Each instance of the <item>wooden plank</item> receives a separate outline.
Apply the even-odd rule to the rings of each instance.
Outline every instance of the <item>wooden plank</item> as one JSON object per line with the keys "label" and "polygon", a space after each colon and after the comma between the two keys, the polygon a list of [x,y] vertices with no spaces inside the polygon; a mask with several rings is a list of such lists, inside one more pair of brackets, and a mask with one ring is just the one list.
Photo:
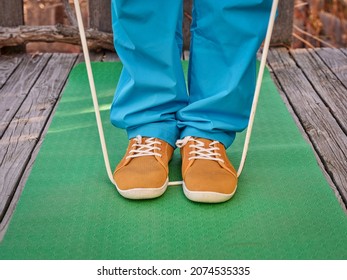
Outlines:
{"label": "wooden plank", "polygon": [[[273,81],[277,87],[279,93],[283,101],[301,133],[305,140],[311,147],[315,155],[317,161],[329,185],[332,189],[339,203],[343,209],[346,213],[347,215],[347,204],[345,204],[341,196],[337,187],[328,173],[321,159],[310,140],[310,139],[306,131],[295,112],[294,109],[288,99],[285,92],[283,90],[275,74],[272,70],[270,67],[269,70]],[[0,239],[1,241],[1,237],[0,235]]]}
{"label": "wooden plank", "polygon": [[[47,131],[49,124],[47,124],[44,129],[43,133],[28,160],[28,162],[23,173],[22,177],[19,176],[19,182],[17,186],[18,187],[15,187],[14,193],[12,198],[8,205],[8,207],[2,214],[3,219],[0,219],[0,242],[1,242],[5,234],[11,219],[16,206],[18,202],[24,188],[26,182],[29,176],[38,153],[41,147],[42,143],[44,139],[44,135],[48,132]],[[0,165],[0,169],[1,171],[1,167]],[[53,114],[52,112],[51,117]]]}
{"label": "wooden plank", "polygon": [[89,8],[90,22],[90,26],[91,28],[95,28],[101,31],[108,32],[112,32],[111,11],[111,5],[110,0],[89,0]]}
{"label": "wooden plank", "polygon": [[278,12],[278,17],[277,17],[273,32],[272,39],[272,44],[284,44],[288,46],[290,46],[292,42],[293,23],[294,7],[294,1],[296,0],[288,0],[284,1],[279,1]]}
{"label": "wooden plank", "polygon": [[12,1],[4,0],[0,0],[0,26],[12,27],[14,26],[23,25],[24,23],[23,2],[23,0],[10,0]]}
{"label": "wooden plank", "polygon": [[[120,61],[119,57],[118,56],[115,52],[105,51],[103,52],[90,52],[90,60],[93,62],[107,62]],[[78,58],[76,61],[76,66],[79,62],[80,63],[85,61],[84,58],[83,54],[79,54]]]}
{"label": "wooden plank", "polygon": [[[45,136],[52,121],[55,112],[58,106],[59,100],[54,106],[48,120],[47,121],[44,128],[39,140],[30,156],[28,163],[26,166],[22,176],[15,191],[14,195],[4,216],[0,224],[0,243],[3,238],[5,234],[7,229],[14,210],[26,183],[31,171],[36,158],[39,151],[43,142]],[[98,61],[100,61],[102,56],[95,56],[91,52],[91,58],[101,57]],[[77,58],[74,65],[78,64],[78,60]],[[83,57],[79,53],[78,58]],[[60,92],[64,92],[64,89],[63,90]]]}
{"label": "wooden plank", "polygon": [[321,100],[301,69],[297,67],[295,61],[291,58],[286,49],[274,49],[270,51],[268,59],[270,66],[279,82],[281,87],[285,93],[298,118],[302,124],[309,137],[311,142],[322,161],[328,173],[337,187],[341,196],[346,204],[347,200],[347,164],[347,137],[338,124],[322,100]]}
{"label": "wooden plank", "polygon": [[[0,224],[0,243],[3,238],[5,234],[7,229],[14,210],[26,183],[31,171],[37,155],[40,149],[46,134],[53,118],[59,102],[57,102],[53,108],[48,120],[46,123],[42,133],[39,140],[30,156],[28,163],[26,166],[22,176],[15,191],[14,195],[4,216]],[[90,59],[93,61],[102,61],[104,56],[103,52],[94,53],[96,52],[90,52]],[[84,61],[83,54],[78,54],[74,65]],[[64,88],[63,90],[60,92],[64,92]],[[64,87],[65,88],[66,84]]]}
{"label": "wooden plank", "polygon": [[[294,59],[305,75],[309,80],[320,97],[329,108],[331,113],[335,118],[346,134],[347,130],[347,91],[345,87],[335,75],[312,49],[297,49],[290,52]],[[347,57],[340,62],[347,64]]]}
{"label": "wooden plank", "polygon": [[59,97],[68,75],[75,61],[77,56],[73,54],[54,54],[44,69],[34,86],[16,114],[15,118],[11,122],[8,128],[0,141],[0,221],[2,220],[10,204],[18,184],[41,134],[44,127]]}
{"label": "wooden plank", "polygon": [[22,62],[23,58],[21,55],[16,55],[18,56],[0,56],[0,89],[2,88],[8,79],[21,62]]}
{"label": "wooden plank", "polygon": [[[90,55],[90,60],[93,61],[98,62],[102,61],[102,60],[104,56],[104,52],[90,52],[89,57]],[[79,54],[75,64],[76,65],[82,62],[85,62],[84,56],[83,54]]]}
{"label": "wooden plank", "polygon": [[[7,27],[13,27],[17,26],[25,24],[24,23],[24,22],[23,0],[0,0],[0,26]],[[25,50],[25,46],[20,46],[16,47],[5,47],[0,49],[0,53],[4,54],[7,53],[12,53],[21,52]]]}
{"label": "wooden plank", "polygon": [[104,62],[109,62],[120,61],[120,60],[117,54],[113,52],[106,51],[102,60]]}
{"label": "wooden plank", "polygon": [[190,48],[190,39],[191,35],[190,31],[192,20],[192,14],[193,0],[184,0],[183,7],[183,14],[184,12],[183,19],[183,25],[182,29],[183,39],[183,50],[189,50]]}
{"label": "wooden plank", "polygon": [[347,53],[344,53],[342,49],[324,48],[319,48],[315,49],[315,51],[324,62],[331,70],[334,74],[347,89]]}
{"label": "wooden plank", "polygon": [[38,55],[33,57],[28,55],[25,56],[22,62],[5,84],[0,91],[0,102],[1,106],[0,115],[0,138],[1,138],[10,122],[17,111],[20,105],[22,104],[30,90],[45,66],[51,55],[49,54],[45,54],[43,55]]}

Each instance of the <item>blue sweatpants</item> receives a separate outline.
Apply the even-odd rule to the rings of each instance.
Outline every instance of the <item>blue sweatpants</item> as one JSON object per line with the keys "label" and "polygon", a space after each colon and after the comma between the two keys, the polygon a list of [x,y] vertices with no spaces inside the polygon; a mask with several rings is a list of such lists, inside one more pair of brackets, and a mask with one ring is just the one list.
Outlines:
{"label": "blue sweatpants", "polygon": [[111,108],[111,121],[115,126],[126,129],[129,139],[139,135],[159,138],[174,146],[177,139],[187,136],[201,137],[219,141],[227,147],[231,145],[237,132],[244,130],[248,123],[255,85],[256,75],[256,53],[265,36],[272,0],[195,0],[193,8],[193,21],[191,27],[191,40],[188,79],[187,86],[181,64],[182,40],[182,0],[112,0],[112,21],[115,48],[123,64],[123,68]]}

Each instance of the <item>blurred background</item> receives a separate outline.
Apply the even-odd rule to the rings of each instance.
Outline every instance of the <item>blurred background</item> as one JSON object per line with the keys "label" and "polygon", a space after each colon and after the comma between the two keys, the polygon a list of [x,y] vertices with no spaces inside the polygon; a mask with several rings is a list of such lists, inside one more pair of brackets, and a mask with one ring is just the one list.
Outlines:
{"label": "blurred background", "polygon": [[292,46],[293,48],[316,47],[334,47],[338,48],[347,46],[347,0],[295,0],[294,7],[293,41]]}

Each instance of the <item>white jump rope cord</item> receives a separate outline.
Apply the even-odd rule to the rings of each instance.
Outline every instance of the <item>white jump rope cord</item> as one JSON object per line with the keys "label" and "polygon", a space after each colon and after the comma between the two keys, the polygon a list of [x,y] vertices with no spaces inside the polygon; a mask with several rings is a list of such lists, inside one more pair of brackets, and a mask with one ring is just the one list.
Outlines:
{"label": "white jump rope cord", "polygon": [[[74,0],[74,4],[75,8],[79,31],[81,39],[82,47],[86,65],[89,83],[93,102],[96,119],[102,151],[105,165],[108,176],[111,182],[116,186],[110,165],[104,134],[95,87],[94,79],[92,71],[89,53],[87,43],[85,32],[83,24],[80,6],[78,0]],[[252,106],[246,135],[241,159],[237,174],[238,178],[241,175],[245,162],[248,150],[251,135],[261,87],[264,72],[270,44],[273,29],[279,0],[273,0],[269,21],[261,59]],[[169,182],[169,185],[178,185],[182,184],[182,181],[178,181],[174,182]]]}
{"label": "white jump rope cord", "polygon": [[74,4],[77,18],[79,31],[81,39],[82,47],[86,65],[89,83],[93,102],[96,119],[102,150],[105,165],[108,176],[111,182],[115,185],[115,183],[110,165],[106,144],[104,134],[98,103],[95,86],[94,79],[92,71],[90,59],[87,43],[85,32],[83,24],[81,11],[80,6],[78,0],[74,0]]}
{"label": "white jump rope cord", "polygon": [[239,167],[237,173],[238,178],[241,175],[245,162],[247,154],[254,121],[256,111],[260,93],[266,62],[270,45],[271,38],[272,34],[279,0],[273,0],[269,21],[266,35],[264,43],[260,66],[257,79],[256,86],[251,109],[250,117],[244,144],[242,156]]}

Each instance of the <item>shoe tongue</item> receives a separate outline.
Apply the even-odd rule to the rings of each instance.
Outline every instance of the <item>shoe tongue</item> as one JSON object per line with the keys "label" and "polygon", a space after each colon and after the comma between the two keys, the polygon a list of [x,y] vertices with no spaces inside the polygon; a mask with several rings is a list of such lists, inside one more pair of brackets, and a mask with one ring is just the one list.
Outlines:
{"label": "shoe tongue", "polygon": [[209,145],[214,141],[204,138],[194,138],[198,141],[203,142],[205,147],[209,147]]}
{"label": "shoe tongue", "polygon": [[146,140],[150,138],[149,137],[145,137],[139,136],[133,139],[139,144],[146,144]]}
{"label": "shoe tongue", "polygon": [[141,143],[139,144],[146,144],[146,139],[147,141],[148,137],[142,137],[141,139]]}

